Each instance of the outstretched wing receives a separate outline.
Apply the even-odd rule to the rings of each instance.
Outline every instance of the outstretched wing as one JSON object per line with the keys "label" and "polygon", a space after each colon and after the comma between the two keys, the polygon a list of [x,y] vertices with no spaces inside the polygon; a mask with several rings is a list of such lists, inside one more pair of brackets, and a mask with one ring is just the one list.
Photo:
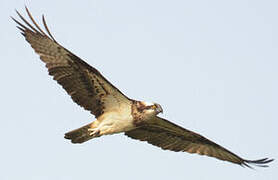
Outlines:
{"label": "outstretched wing", "polygon": [[201,155],[205,155],[238,164],[244,166],[251,167],[247,164],[252,164],[264,167],[268,166],[264,164],[271,162],[274,159],[268,159],[266,158],[258,160],[250,161],[252,160],[245,160],[221,146],[194,132],[185,129],[177,125],[159,117],[155,117],[151,123],[125,133],[129,137],[143,141],[146,141],[151,144],[160,147],[165,150],[169,150],[179,152],[177,151],[182,151],[192,153],[197,153]]}
{"label": "outstretched wing", "polygon": [[129,99],[125,96],[102,76],[99,71],[92,67],[75,55],[60,45],[51,34],[46,24],[44,16],[42,16],[43,23],[48,35],[39,27],[31,15],[27,8],[26,9],[27,13],[33,24],[32,26],[28,21],[24,19],[22,15],[16,11],[21,20],[26,24],[24,25],[15,19],[11,18],[20,26],[16,26],[23,32],[21,32],[25,38],[30,44],[37,54],[39,54],[42,61],[46,63],[49,73],[66,91],[77,104],[88,110],[97,117],[106,111],[108,111],[112,108],[117,108],[122,103],[130,103]]}

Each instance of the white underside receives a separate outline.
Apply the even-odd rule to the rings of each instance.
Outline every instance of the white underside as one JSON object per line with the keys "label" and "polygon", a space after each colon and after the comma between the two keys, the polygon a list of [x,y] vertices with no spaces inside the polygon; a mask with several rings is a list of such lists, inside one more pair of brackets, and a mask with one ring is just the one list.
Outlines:
{"label": "white underside", "polygon": [[133,119],[130,113],[128,114],[116,112],[109,112],[105,113],[96,120],[96,127],[93,129],[100,132],[100,135],[104,135],[111,134],[119,133],[131,130],[135,128],[134,124],[133,123]]}

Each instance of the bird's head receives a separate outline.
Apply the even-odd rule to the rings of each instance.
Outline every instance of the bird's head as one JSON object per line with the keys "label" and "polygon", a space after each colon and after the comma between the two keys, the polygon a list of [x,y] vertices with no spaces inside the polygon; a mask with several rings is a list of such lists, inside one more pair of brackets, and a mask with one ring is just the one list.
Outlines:
{"label": "bird's head", "polygon": [[155,116],[160,113],[163,113],[163,109],[162,108],[159,104],[155,103],[146,102],[142,101],[137,101],[136,105],[137,109],[137,111],[143,114],[145,115],[143,116],[151,117]]}

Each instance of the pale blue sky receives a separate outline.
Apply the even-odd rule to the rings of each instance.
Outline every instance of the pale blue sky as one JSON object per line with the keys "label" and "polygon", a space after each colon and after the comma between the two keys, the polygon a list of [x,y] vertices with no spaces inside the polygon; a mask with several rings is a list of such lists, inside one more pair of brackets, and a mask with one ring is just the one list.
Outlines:
{"label": "pale blue sky", "polygon": [[64,133],[88,123],[95,119],[92,115],[76,105],[59,85],[49,76],[43,64],[15,27],[9,16],[16,16],[14,8],[25,14],[24,7],[26,3],[35,18],[40,20],[41,14],[45,14],[50,30],[60,43],[96,68],[116,86],[129,97],[140,100],[154,101],[162,105],[164,112],[163,117],[173,122],[203,135],[247,159],[255,159],[269,157],[278,159],[277,127],[278,91],[277,79],[278,75],[278,2],[273,0],[258,1],[238,0],[231,1],[211,0],[184,1],[180,0],[167,1],[163,0],[104,0],[76,1],[72,0],[50,1],[2,0],[0,13],[1,31],[0,35],[1,61],[0,80],[2,84],[0,96],[1,101],[0,132],[2,141],[0,151],[0,180],[42,180],[55,179],[64,180],[87,179],[115,179],[128,180],[157,179],[161,180],[172,179],[178,180],[191,179],[248,179],[253,180],[278,179],[278,170],[277,161],[270,164],[269,168],[259,168],[255,171],[211,158],[185,153],[178,153],[161,150],[144,142],[135,141],[121,134],[99,138],[80,145],[74,145],[63,138]]}

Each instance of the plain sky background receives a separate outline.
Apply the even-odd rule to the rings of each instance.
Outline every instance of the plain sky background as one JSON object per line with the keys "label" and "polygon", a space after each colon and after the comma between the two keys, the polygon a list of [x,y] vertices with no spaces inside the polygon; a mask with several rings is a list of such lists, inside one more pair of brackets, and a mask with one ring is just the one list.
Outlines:
{"label": "plain sky background", "polygon": [[257,159],[267,157],[278,159],[277,123],[278,95],[278,71],[278,2],[274,0],[236,0],[232,1],[212,0],[187,1],[183,0],[88,0],[81,1],[71,0],[48,1],[1,0],[0,17],[1,27],[0,40],[0,66],[1,98],[0,133],[1,137],[0,158],[0,180],[44,180],[109,179],[132,180],[153,179],[166,180],[204,179],[247,180],[278,179],[278,168],[277,161],[271,163],[269,168],[257,168],[252,170],[204,156],[164,151],[147,143],[133,140],[121,134],[98,138],[81,145],[72,144],[63,138],[65,132],[75,129],[95,119],[92,115],[75,104],[61,87],[49,76],[45,66],[20,34],[10,16],[17,17],[14,9],[18,9],[25,16],[24,5],[28,6],[34,17],[41,23],[41,15],[45,14],[51,32],[60,43],[97,69],[125,94],[131,98],[156,102],[162,105],[164,112],[161,116],[173,122],[203,135],[247,159]]}

